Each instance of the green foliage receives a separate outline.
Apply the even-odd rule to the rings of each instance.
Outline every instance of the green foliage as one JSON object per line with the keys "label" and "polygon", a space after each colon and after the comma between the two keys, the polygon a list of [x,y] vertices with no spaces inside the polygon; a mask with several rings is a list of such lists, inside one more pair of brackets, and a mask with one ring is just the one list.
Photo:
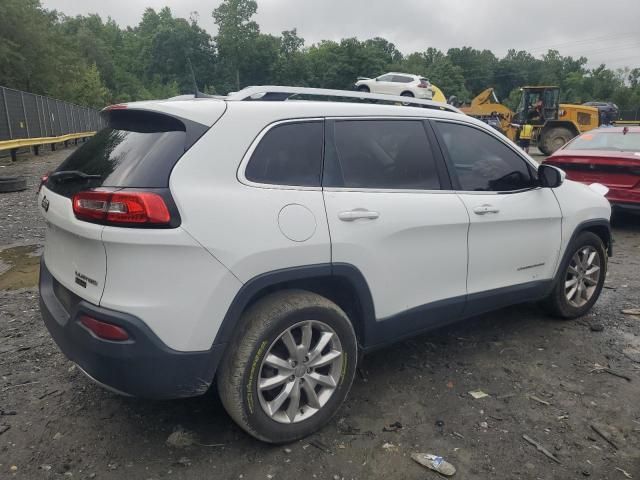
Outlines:
{"label": "green foliage", "polygon": [[86,69],[79,80],[72,86],[74,87],[73,96],[75,101],[80,104],[96,108],[101,108],[105,105],[109,93],[107,89],[104,85],[101,78],[96,63]]}
{"label": "green foliage", "polygon": [[243,74],[253,66],[249,57],[256,52],[260,40],[258,24],[250,19],[257,11],[257,2],[253,0],[225,0],[211,13],[219,29],[215,39],[221,60],[218,71],[224,77],[224,81],[228,84],[235,84],[235,90],[240,88],[241,70]]}
{"label": "green foliage", "polygon": [[636,109],[640,104],[640,66],[614,71],[605,67],[587,68],[587,58],[564,56],[554,49],[537,58],[526,51],[509,50],[503,58],[497,58],[490,50],[478,50],[468,46],[441,51],[432,47],[404,55],[388,40],[378,37],[362,41],[356,38],[346,38],[339,41],[321,41],[308,47],[294,28],[275,35],[262,33],[254,19],[258,6],[256,0],[223,0],[212,14],[219,30],[214,38],[198,25],[198,16],[195,12],[189,19],[177,18],[168,7],[157,10],[147,8],[136,26],[124,28],[97,15],[69,17],[59,12],[44,9],[39,0],[0,0],[0,85],[39,93],[98,108],[110,103],[168,97],[193,92],[193,82],[188,63],[190,59],[200,91],[222,94],[250,85],[275,84],[350,89],[358,76],[373,77],[389,71],[402,71],[425,76],[442,90],[447,97],[454,95],[466,103],[487,87],[494,87],[499,98],[512,109],[516,106],[521,85],[560,85],[562,101],[580,103],[591,100],[614,101],[623,109]]}

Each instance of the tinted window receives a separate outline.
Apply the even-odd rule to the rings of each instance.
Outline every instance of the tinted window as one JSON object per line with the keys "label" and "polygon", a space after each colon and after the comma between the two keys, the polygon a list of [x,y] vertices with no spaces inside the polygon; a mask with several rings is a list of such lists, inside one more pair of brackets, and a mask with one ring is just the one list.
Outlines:
{"label": "tinted window", "polygon": [[404,76],[396,75],[393,77],[393,81],[395,82],[404,83],[409,83],[413,81],[414,79],[410,77]]}
{"label": "tinted window", "polygon": [[283,185],[304,186],[320,186],[322,162],[323,136],[323,122],[305,122],[303,123],[291,123],[279,125],[268,131],[255,150],[245,171],[245,177],[253,182]]}
{"label": "tinted window", "polygon": [[101,177],[80,182],[77,177],[71,180],[51,179],[46,186],[58,193],[69,196],[82,189],[100,187],[134,187],[145,188],[168,187],[170,171],[186,149],[186,133],[184,124],[174,118],[148,112],[125,111],[112,114],[108,127],[101,130],[73,153],[58,167],[55,171],[78,171],[88,175],[97,175]]}
{"label": "tinted window", "polygon": [[393,80],[393,75],[384,75],[377,78],[378,81],[392,82]]}
{"label": "tinted window", "polygon": [[352,120],[335,122],[335,143],[340,171],[338,175],[340,186],[359,188],[421,189],[439,189],[440,185],[431,148],[422,122],[410,120]]}
{"label": "tinted window", "polygon": [[532,187],[533,183],[531,173],[524,160],[503,143],[479,129],[458,124],[438,122],[437,126],[442,136],[462,188],[467,191],[509,191]]}

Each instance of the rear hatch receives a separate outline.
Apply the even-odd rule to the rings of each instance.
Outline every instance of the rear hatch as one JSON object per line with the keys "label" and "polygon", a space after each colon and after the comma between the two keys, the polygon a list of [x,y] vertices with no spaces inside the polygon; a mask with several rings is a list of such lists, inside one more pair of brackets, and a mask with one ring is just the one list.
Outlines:
{"label": "rear hatch", "polygon": [[[176,163],[184,153],[224,111],[224,106],[215,108],[218,112],[208,125],[155,111],[119,107],[105,112],[107,126],[69,156],[44,182],[39,194],[39,201],[47,226],[44,262],[54,279],[72,292],[91,303],[99,304],[104,288],[107,272],[107,259],[102,239],[104,224],[126,228],[176,228],[181,221],[169,191],[169,176]],[[139,205],[126,200],[140,194],[144,195],[142,205],[148,196],[160,199],[168,209],[167,218],[161,223],[146,222],[130,215],[126,217],[126,209]],[[117,204],[110,200],[117,197],[126,199]],[[117,220],[119,215],[128,221]]]}

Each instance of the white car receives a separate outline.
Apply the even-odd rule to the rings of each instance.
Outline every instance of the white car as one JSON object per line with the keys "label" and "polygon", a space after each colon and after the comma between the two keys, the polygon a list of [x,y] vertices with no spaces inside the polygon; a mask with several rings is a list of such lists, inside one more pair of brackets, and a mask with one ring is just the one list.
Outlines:
{"label": "white car", "polygon": [[396,72],[391,72],[372,79],[360,76],[355,84],[357,91],[384,94],[431,100],[433,97],[433,89],[429,81],[425,78],[416,75]]}
{"label": "white car", "polygon": [[[108,126],[70,155],[41,185],[38,200],[48,228],[40,276],[40,302],[43,320],[62,351],[95,381],[119,393],[152,398],[177,398],[204,394],[215,380],[224,405],[233,419],[250,434],[269,443],[290,442],[316,431],[336,413],[349,391],[360,354],[459,319],[520,302],[543,301],[554,315],[570,319],[585,314],[596,301],[603,286],[611,244],[609,204],[600,190],[566,180],[558,168],[538,164],[493,128],[444,104],[410,98],[410,106],[360,103],[363,95],[376,101],[384,96],[352,92],[282,87],[252,87],[224,99],[203,98],[137,102],[106,108]],[[354,102],[306,101],[318,97],[353,97]],[[284,101],[294,95],[308,100]]]}

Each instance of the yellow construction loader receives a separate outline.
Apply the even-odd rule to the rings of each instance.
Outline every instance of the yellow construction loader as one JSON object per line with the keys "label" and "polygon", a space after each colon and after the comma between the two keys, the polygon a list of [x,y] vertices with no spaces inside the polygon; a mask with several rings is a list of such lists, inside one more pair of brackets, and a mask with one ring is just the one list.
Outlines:
{"label": "yellow construction loader", "polygon": [[556,86],[527,86],[521,88],[521,97],[516,113],[499,103],[493,88],[488,88],[473,99],[470,106],[461,108],[466,114],[489,122],[498,120],[499,128],[506,136],[515,141],[518,133],[524,125],[532,125],[532,131],[531,140],[543,154],[549,155],[580,133],[599,127],[599,114],[597,108],[588,106],[569,104],[559,104],[559,97],[560,89]]}

